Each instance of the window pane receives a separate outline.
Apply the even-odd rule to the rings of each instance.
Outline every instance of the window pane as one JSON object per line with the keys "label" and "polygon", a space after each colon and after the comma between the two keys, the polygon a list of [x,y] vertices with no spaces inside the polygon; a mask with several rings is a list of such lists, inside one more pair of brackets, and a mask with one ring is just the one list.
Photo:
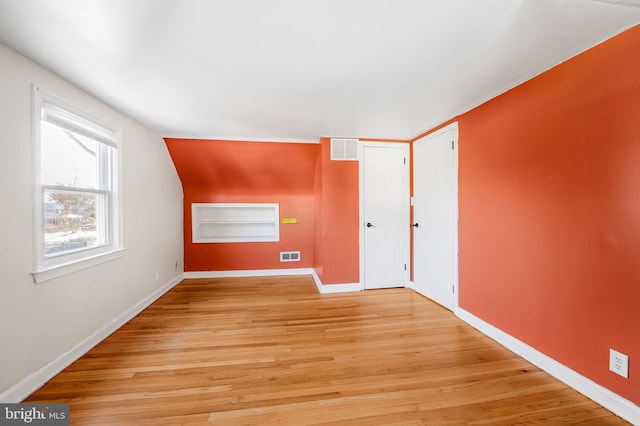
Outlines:
{"label": "window pane", "polygon": [[44,252],[47,257],[100,246],[106,244],[105,221],[105,196],[98,194],[45,190],[44,195]]}
{"label": "window pane", "polygon": [[53,124],[43,121],[41,127],[41,183],[45,184],[96,189],[99,188],[98,169],[98,149],[101,144],[89,138],[59,127]]}

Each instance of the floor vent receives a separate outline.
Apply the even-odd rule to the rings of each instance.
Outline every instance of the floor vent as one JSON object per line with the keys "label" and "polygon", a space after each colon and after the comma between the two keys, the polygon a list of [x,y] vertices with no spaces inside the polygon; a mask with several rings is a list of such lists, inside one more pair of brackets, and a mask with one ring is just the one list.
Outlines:
{"label": "floor vent", "polygon": [[358,139],[347,139],[331,138],[331,160],[354,161],[358,161]]}
{"label": "floor vent", "polygon": [[283,262],[287,262],[300,261],[300,252],[298,251],[295,251],[291,252],[280,252],[280,261]]}

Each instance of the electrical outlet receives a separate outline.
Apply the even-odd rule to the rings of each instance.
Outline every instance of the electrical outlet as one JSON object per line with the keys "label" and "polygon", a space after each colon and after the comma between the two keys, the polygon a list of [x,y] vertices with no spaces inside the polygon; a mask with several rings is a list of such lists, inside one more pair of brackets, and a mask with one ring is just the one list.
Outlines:
{"label": "electrical outlet", "polygon": [[609,369],[613,372],[623,377],[628,378],[629,358],[628,356],[612,349],[610,349]]}
{"label": "electrical outlet", "polygon": [[159,272],[157,269],[155,272],[155,277],[156,281],[159,280]]}

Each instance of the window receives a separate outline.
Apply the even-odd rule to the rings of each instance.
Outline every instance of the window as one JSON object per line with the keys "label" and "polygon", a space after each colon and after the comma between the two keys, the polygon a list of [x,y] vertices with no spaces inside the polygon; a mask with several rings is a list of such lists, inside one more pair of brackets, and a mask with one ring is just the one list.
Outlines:
{"label": "window", "polygon": [[34,278],[37,283],[119,256],[121,246],[119,211],[118,147],[119,143],[118,132],[35,86],[34,94]]}

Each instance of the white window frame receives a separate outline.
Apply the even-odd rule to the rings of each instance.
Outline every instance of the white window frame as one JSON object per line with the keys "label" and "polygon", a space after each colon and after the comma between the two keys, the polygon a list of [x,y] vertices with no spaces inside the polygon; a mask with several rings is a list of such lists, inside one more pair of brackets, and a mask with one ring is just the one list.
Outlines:
{"label": "white window frame", "polygon": [[[121,134],[120,130],[106,123],[83,110],[34,85],[33,90],[33,116],[32,120],[33,158],[33,268],[32,275],[36,284],[121,257],[123,252],[122,237],[122,195],[120,174],[121,154]],[[73,131],[114,149],[109,162],[103,161],[99,166],[102,170],[99,178],[101,182],[100,188],[94,191],[103,195],[107,201],[104,211],[106,215],[105,243],[99,246],[76,250],[53,256],[46,256],[44,248],[44,191],[52,185],[43,185],[41,175],[41,124],[43,120],[65,129]],[[66,187],[55,187],[54,190],[64,190]]]}

